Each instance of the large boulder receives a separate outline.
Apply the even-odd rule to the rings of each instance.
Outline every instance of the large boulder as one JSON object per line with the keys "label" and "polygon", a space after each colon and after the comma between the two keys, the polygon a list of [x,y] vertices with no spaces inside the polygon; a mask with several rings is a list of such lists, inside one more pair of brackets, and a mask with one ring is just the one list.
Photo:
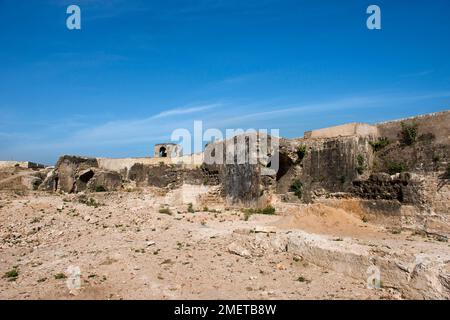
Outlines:
{"label": "large boulder", "polygon": [[66,192],[76,192],[85,190],[88,182],[93,176],[91,172],[94,168],[98,168],[98,164],[97,159],[91,158],[72,156],[65,155],[65,156],[60,157],[55,167],[56,177],[48,177],[54,180],[54,190],[60,190]]}
{"label": "large boulder", "polygon": [[93,191],[112,191],[119,190],[122,186],[122,177],[119,173],[114,171],[98,170],[92,170],[93,176],[89,181],[86,186],[88,190]]}
{"label": "large boulder", "polygon": [[58,180],[58,174],[55,169],[51,169],[47,174],[42,183],[40,184],[38,189],[42,191],[56,191],[58,186],[57,184]]}
{"label": "large boulder", "polygon": [[21,191],[30,190],[37,190],[39,186],[42,182],[45,175],[43,172],[38,171],[29,169],[15,168],[9,168],[3,170],[0,176],[0,190],[23,190]]}

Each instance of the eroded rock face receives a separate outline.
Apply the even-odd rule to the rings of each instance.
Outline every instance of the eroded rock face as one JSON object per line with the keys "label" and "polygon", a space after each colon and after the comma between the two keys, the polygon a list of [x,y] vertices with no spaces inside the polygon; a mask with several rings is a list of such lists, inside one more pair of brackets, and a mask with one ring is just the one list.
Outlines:
{"label": "eroded rock face", "polygon": [[100,170],[99,171],[95,170],[92,177],[87,184],[86,188],[92,191],[112,191],[119,190],[122,185],[122,178],[120,174],[114,171],[110,171]]}
{"label": "eroded rock face", "polygon": [[87,190],[92,191],[112,191],[120,189],[122,185],[122,177],[118,172],[112,171],[102,170],[98,168],[97,159],[93,158],[70,156],[61,156],[54,169],[48,173],[44,181],[39,188],[40,190],[53,191],[61,191],[71,193]]}
{"label": "eroded rock face", "polygon": [[98,166],[97,160],[95,158],[91,158],[72,156],[65,155],[65,156],[60,157],[55,167],[57,174],[56,190],[61,190],[65,192],[76,192],[84,190],[86,187],[86,182],[82,180],[79,180],[80,175],[84,175],[86,170],[90,170],[92,168],[97,168]]}
{"label": "eroded rock face", "polygon": [[23,190],[21,191],[30,190],[37,190],[39,186],[43,180],[43,173],[25,170],[24,171],[13,173],[8,177],[4,179],[0,179],[0,190]]}
{"label": "eroded rock face", "polygon": [[24,187],[29,190],[37,190],[39,186],[42,182],[43,181],[41,175],[39,174],[32,174],[28,175],[25,175],[21,177],[21,182]]}
{"label": "eroded rock face", "polygon": [[288,193],[294,184],[301,185],[301,194],[297,198],[304,202],[312,202],[316,198],[318,194],[325,196],[330,193],[347,192],[352,185],[353,180],[360,178],[368,177],[371,170],[373,159],[373,154],[370,137],[346,136],[348,137],[341,137],[321,139],[307,139],[303,138],[290,140],[283,140],[280,146],[281,159],[285,161],[280,161],[280,169],[277,174],[276,183],[276,192],[285,195],[286,200],[289,197]]}
{"label": "eroded rock face", "polygon": [[343,137],[314,142],[310,147],[309,151],[302,163],[303,164],[302,177],[306,184],[311,186],[311,190],[318,188],[322,188],[330,192],[340,192],[345,191],[350,183],[370,170],[372,152],[368,138],[356,137]]}
{"label": "eroded rock face", "polygon": [[397,200],[401,203],[419,205],[423,203],[423,197],[421,191],[422,182],[415,175],[408,173],[402,173],[391,177],[391,176],[385,173],[377,173],[372,175],[366,180],[357,180],[353,182],[352,192],[359,197],[365,199],[388,200]]}
{"label": "eroded rock face", "polygon": [[259,198],[261,192],[260,187],[260,173],[258,165],[243,164],[235,165],[226,165],[224,169],[224,178],[223,185],[226,196],[231,202],[236,203],[250,204]]}
{"label": "eroded rock face", "polygon": [[38,188],[39,190],[44,191],[57,191],[58,185],[58,174],[55,169],[51,169],[47,174],[45,178]]}
{"label": "eroded rock face", "polygon": [[131,167],[128,173],[128,180],[136,182],[137,186],[145,187],[146,186],[154,186],[163,188],[167,187],[172,188],[181,186],[183,183],[199,185],[217,185],[221,183],[221,168],[218,166],[205,164],[194,169],[189,169],[185,168],[181,165],[146,165],[138,163]]}

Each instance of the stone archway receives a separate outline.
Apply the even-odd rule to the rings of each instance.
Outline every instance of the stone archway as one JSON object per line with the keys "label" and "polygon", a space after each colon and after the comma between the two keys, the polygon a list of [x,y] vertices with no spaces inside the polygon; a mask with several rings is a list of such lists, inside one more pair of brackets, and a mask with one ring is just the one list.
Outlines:
{"label": "stone archway", "polygon": [[160,147],[159,152],[159,157],[167,157],[167,149],[163,146],[164,147]]}

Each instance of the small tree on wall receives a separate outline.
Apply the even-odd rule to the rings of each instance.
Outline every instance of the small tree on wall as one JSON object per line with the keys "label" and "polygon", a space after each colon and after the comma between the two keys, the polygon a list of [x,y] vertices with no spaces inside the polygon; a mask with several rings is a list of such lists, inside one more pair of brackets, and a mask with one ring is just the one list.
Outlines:
{"label": "small tree on wall", "polygon": [[387,138],[383,137],[384,138],[380,138],[376,141],[373,141],[369,142],[375,152],[377,152],[383,149],[390,144],[390,142]]}
{"label": "small tree on wall", "polygon": [[357,157],[357,165],[356,169],[359,175],[362,175],[364,173],[365,167],[365,160],[363,155],[359,154]]}
{"label": "small tree on wall", "polygon": [[402,142],[407,145],[411,145],[415,143],[417,139],[418,133],[418,124],[415,122],[408,123],[402,122],[401,125],[402,129],[401,130],[401,134]]}
{"label": "small tree on wall", "polygon": [[301,162],[306,155],[307,153],[307,147],[304,145],[302,145],[297,148],[297,150],[298,162]]}

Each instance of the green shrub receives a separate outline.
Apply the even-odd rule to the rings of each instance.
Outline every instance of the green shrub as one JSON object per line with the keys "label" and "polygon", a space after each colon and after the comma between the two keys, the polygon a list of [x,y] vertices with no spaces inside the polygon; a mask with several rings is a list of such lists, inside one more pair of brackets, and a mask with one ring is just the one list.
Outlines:
{"label": "green shrub", "polygon": [[8,279],[8,281],[15,281],[19,275],[19,271],[18,271],[17,267],[13,267],[10,271],[6,272],[3,277],[4,278]]}
{"label": "green shrub", "polygon": [[418,134],[418,124],[414,122],[408,123],[402,122],[401,124],[402,130],[401,128],[402,142],[407,145],[411,145],[416,142]]}
{"label": "green shrub", "polygon": [[100,185],[101,186],[96,186],[95,191],[96,192],[105,192],[107,191],[105,187]]}
{"label": "green shrub", "polygon": [[195,211],[193,207],[193,205],[194,204],[190,203],[188,205],[187,211],[191,213],[194,213]]}
{"label": "green shrub", "polygon": [[307,147],[304,145],[302,145],[297,148],[297,152],[296,152],[298,157],[298,161],[301,162],[306,155],[307,151]]}
{"label": "green shrub", "polygon": [[407,170],[407,166],[404,164],[402,163],[393,162],[389,163],[387,167],[388,171],[388,173],[392,175],[394,174],[401,173]]}
{"label": "green shrub", "polygon": [[303,185],[301,181],[299,180],[295,180],[290,187],[289,191],[294,193],[298,198],[300,198],[302,197],[302,193]]}
{"label": "green shrub", "polygon": [[357,157],[357,165],[356,169],[359,175],[363,174],[365,167],[365,160],[363,156],[364,155],[359,154]]}
{"label": "green shrub", "polygon": [[59,274],[55,274],[54,277],[54,278],[58,280],[59,279],[65,279],[68,277],[63,273],[57,273]]}
{"label": "green shrub", "polygon": [[274,215],[276,210],[275,209],[275,208],[271,206],[267,206],[267,207],[261,210],[261,214],[270,215]]}
{"label": "green shrub", "polygon": [[379,138],[378,140],[374,142],[370,142],[370,144],[375,152],[382,150],[384,148],[390,144],[390,141],[386,138]]}
{"label": "green shrub", "polygon": [[256,214],[273,215],[275,214],[276,210],[275,208],[269,205],[269,206],[266,207],[262,209],[247,208],[242,210],[244,213],[244,220],[247,221],[252,214]]}
{"label": "green shrub", "polygon": [[359,166],[363,166],[365,161],[363,155],[359,154],[357,157],[357,162]]}

